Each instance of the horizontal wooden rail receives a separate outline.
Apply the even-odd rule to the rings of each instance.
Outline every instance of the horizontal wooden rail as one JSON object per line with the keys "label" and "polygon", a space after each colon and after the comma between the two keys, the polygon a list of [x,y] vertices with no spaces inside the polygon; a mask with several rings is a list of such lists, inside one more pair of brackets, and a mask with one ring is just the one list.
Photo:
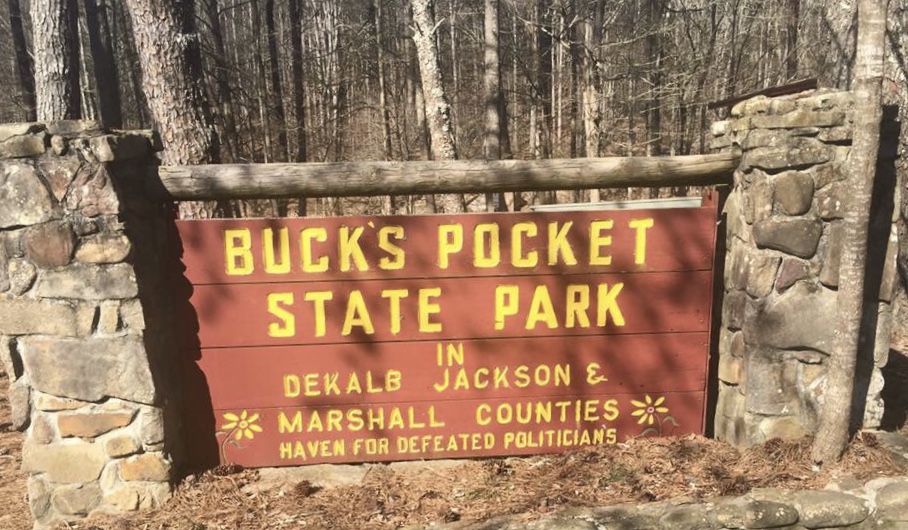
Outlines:
{"label": "horizontal wooden rail", "polygon": [[256,198],[325,197],[494,192],[499,191],[534,191],[596,188],[651,187],[728,184],[740,158],[740,154],[728,152],[719,154],[663,157],[585,158],[569,159],[485,161],[471,160],[445,161],[310,163],[196,165],[159,167],[160,182],[154,187],[161,196],[176,200],[243,199]]}

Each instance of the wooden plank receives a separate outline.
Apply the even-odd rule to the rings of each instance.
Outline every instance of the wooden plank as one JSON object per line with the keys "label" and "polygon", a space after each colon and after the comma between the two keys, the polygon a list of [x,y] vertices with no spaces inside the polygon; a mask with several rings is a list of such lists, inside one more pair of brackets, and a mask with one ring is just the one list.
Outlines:
{"label": "wooden plank", "polygon": [[628,187],[651,187],[729,184],[740,159],[740,153],[728,153],[666,157],[586,158],[568,159],[487,161],[463,160],[454,161],[350,162],[290,164],[233,164],[160,167],[158,173],[159,180],[150,183],[151,191],[159,196],[177,200],[236,199],[299,197],[331,197],[447,193],[474,193],[504,191],[533,191]]}
{"label": "wooden plank", "polygon": [[200,348],[308,344],[364,343],[364,354],[375,342],[404,341],[445,341],[487,337],[525,336],[529,337],[698,331],[707,331],[709,322],[711,271],[688,271],[635,274],[561,275],[389,280],[315,283],[210,285],[196,286],[190,299],[195,315],[181,315],[182,321],[198,321],[197,341]]}
{"label": "wooden plank", "polygon": [[594,392],[633,393],[665,391],[678,392],[704,389],[709,340],[706,332],[639,335],[489,339],[451,342],[376,343],[365,354],[360,344],[321,346],[310,345],[263,348],[203,349],[198,364],[207,377],[211,403],[217,409],[286,407],[303,404],[307,406],[458,400],[470,398],[488,398],[583,395]]}
{"label": "wooden plank", "polygon": [[[192,284],[353,280],[431,277],[466,277],[523,274],[680,271],[709,269],[712,265],[712,235],[715,231],[716,213],[712,207],[667,210],[447,215],[309,219],[264,219],[185,221],[176,222],[183,244],[184,275]],[[346,268],[341,257],[345,250],[362,252],[361,262],[348,257]],[[556,261],[550,265],[550,250],[554,250]],[[563,241],[568,249],[558,248]]]}

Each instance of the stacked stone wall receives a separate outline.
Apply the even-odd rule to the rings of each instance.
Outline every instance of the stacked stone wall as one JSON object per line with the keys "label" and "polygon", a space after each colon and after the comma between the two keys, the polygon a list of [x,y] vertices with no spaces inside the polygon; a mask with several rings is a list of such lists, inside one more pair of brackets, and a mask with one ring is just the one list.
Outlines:
{"label": "stacked stone wall", "polygon": [[[716,437],[740,446],[755,445],[773,437],[796,438],[815,431],[823,400],[827,361],[831,352],[836,322],[836,301],[841,251],[845,164],[851,145],[851,93],[823,90],[770,99],[761,96],[735,105],[728,120],[713,124],[713,148],[742,150],[742,163],[734,175],[734,187],[725,205],[727,246],[718,363],[719,389],[715,422]],[[853,417],[862,418],[864,427],[879,427],[882,414],[882,367],[887,361],[890,306],[895,270],[895,248],[892,180],[879,173],[880,190],[875,195],[868,265],[867,313],[864,320]]]}
{"label": "stacked stone wall", "polygon": [[150,133],[107,134],[91,122],[60,122],[45,124],[26,123],[0,126],[0,358],[10,379],[10,398],[14,426],[24,432],[23,467],[28,473],[29,506],[39,526],[79,518],[96,511],[125,511],[158,506],[169,497],[173,449],[165,439],[166,406],[171,390],[160,384],[168,379],[162,368],[166,337],[154,329],[165,327],[150,306],[162,304],[153,293],[163,277],[163,268],[157,271],[154,256],[159,254],[166,211],[142,198],[141,183],[144,172],[153,167],[153,142]]}

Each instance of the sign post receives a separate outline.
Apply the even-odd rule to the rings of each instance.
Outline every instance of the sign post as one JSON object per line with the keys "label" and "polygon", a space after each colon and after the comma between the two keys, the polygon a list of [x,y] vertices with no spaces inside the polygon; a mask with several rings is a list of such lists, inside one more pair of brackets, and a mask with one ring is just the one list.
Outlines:
{"label": "sign post", "polygon": [[216,448],[221,461],[250,467],[550,453],[641,436],[703,432],[716,218],[715,203],[699,208],[539,213],[196,221],[179,222],[186,279],[193,285],[188,319],[199,327],[187,334],[186,351],[210,402],[195,410],[207,410],[205,443]]}

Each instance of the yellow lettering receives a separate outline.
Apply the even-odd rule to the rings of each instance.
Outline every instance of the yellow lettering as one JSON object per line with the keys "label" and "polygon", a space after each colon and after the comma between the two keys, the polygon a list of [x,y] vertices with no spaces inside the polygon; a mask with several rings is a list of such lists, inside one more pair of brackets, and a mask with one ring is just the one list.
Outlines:
{"label": "yellow lettering", "polygon": [[501,260],[500,252],[499,233],[499,227],[497,223],[483,223],[477,225],[474,230],[474,266],[478,268],[492,268],[498,266]]}
{"label": "yellow lettering", "polygon": [[515,285],[504,285],[502,286],[497,286],[495,290],[495,330],[503,330],[505,327],[505,318],[516,315],[518,311],[519,301],[519,287]]}
{"label": "yellow lettering", "polygon": [[590,322],[587,313],[590,303],[590,290],[588,285],[568,285],[566,289],[565,320],[565,328],[572,328],[578,326],[584,328],[589,328]]}
{"label": "yellow lettering", "polygon": [[339,233],[339,254],[340,270],[345,272],[351,270],[351,261],[358,271],[366,271],[369,267],[359,243],[359,238],[363,235],[364,228],[360,226],[352,229],[346,226],[341,226]]}
{"label": "yellow lettering", "polygon": [[534,329],[539,322],[545,323],[549,329],[554,329],[558,327],[558,322],[550,296],[547,287],[543,285],[539,285],[535,289],[526,321],[525,329],[530,330]]}
{"label": "yellow lettering", "polygon": [[612,229],[614,222],[610,220],[597,220],[590,223],[590,254],[589,265],[610,265],[612,260],[611,255],[601,255],[602,248],[612,244],[612,239],[611,235],[602,235],[603,231]]}
{"label": "yellow lettering", "polygon": [[279,429],[279,433],[303,432],[302,412],[298,411],[293,416],[292,421],[288,419],[284,412],[280,412],[278,416]]}
{"label": "yellow lettering", "polygon": [[285,374],[283,378],[284,388],[284,396],[289,398],[298,397],[300,394],[300,381],[298,376],[291,374]]}
{"label": "yellow lettering", "polygon": [[557,221],[548,224],[548,265],[556,265],[559,259],[560,254],[565,265],[576,265],[577,262],[567,238],[569,232],[573,222],[569,221],[560,226]]}
{"label": "yellow lettering", "polygon": [[401,299],[408,297],[408,289],[387,289],[381,291],[381,297],[389,300],[389,310],[390,330],[392,334],[396,334],[400,333],[402,320],[401,313]]}
{"label": "yellow lettering", "polygon": [[603,404],[603,410],[602,419],[605,421],[613,421],[619,417],[618,401],[615,399],[608,399]]}
{"label": "yellow lettering", "polygon": [[615,326],[624,326],[625,322],[619,306],[617,302],[617,297],[620,293],[623,287],[623,283],[616,283],[611,288],[606,284],[602,284],[598,285],[597,322],[597,326],[602,327],[606,325],[608,315],[611,315]]}
{"label": "yellow lettering", "polygon": [[524,254],[523,248],[524,242],[524,235],[527,237],[535,237],[537,234],[537,227],[535,223],[527,222],[516,223],[512,228],[511,243],[512,264],[516,267],[523,268],[528,268],[535,267],[538,263],[538,252],[534,250]]}
{"label": "yellow lettering", "polygon": [[383,270],[399,270],[403,268],[405,264],[405,253],[403,249],[390,241],[392,235],[394,240],[403,240],[405,237],[405,229],[401,226],[384,226],[378,230],[379,247],[391,256],[382,257],[379,261],[379,268]]}
{"label": "yellow lettering", "polygon": [[325,228],[319,227],[309,227],[303,229],[300,234],[301,265],[304,272],[310,273],[327,272],[329,264],[327,256],[320,256],[317,261],[313,261],[313,241],[322,242],[327,241],[327,232]]}
{"label": "yellow lettering", "polygon": [[647,238],[646,230],[654,226],[654,220],[651,218],[645,218],[643,219],[634,219],[629,221],[629,227],[635,229],[635,249],[634,253],[635,259],[635,264],[644,264],[646,260],[646,246]]}
{"label": "yellow lettering", "polygon": [[291,262],[289,254],[289,230],[285,227],[279,229],[278,233],[280,249],[278,253],[280,257],[279,263],[276,259],[275,245],[273,229],[267,228],[263,230],[263,259],[265,272],[272,274],[285,274],[290,272],[291,268]]}
{"label": "yellow lettering", "polygon": [[418,297],[418,328],[421,333],[435,333],[443,331],[441,322],[433,322],[430,320],[432,315],[436,315],[440,313],[441,309],[440,304],[430,300],[440,296],[442,291],[440,287],[428,288],[419,289]]}
{"label": "yellow lettering", "polygon": [[309,291],[304,296],[304,300],[313,303],[314,317],[314,337],[323,337],[326,333],[326,301],[333,299],[333,293],[330,291]]}
{"label": "yellow lettering", "polygon": [[267,297],[267,308],[268,312],[275,316],[279,321],[269,323],[268,328],[268,334],[270,337],[281,338],[291,337],[295,335],[295,319],[294,315],[281,306],[291,306],[294,302],[294,297],[293,293],[269,293]]}
{"label": "yellow lettering", "polygon": [[481,404],[477,406],[475,416],[476,424],[480,426],[485,426],[491,424],[491,406],[487,404]]}
{"label": "yellow lettering", "polygon": [[306,373],[303,378],[304,396],[311,397],[321,395],[321,393],[318,389],[318,373]]}
{"label": "yellow lettering", "polygon": [[446,224],[438,226],[438,266],[442,269],[447,269],[450,263],[449,259],[451,254],[456,253],[461,251],[463,247],[463,230],[461,225],[457,224]]}
{"label": "yellow lettering", "polygon": [[226,273],[229,275],[251,275],[254,269],[253,256],[251,250],[251,235],[249,229],[229,229],[225,231],[225,243]]}
{"label": "yellow lettering", "polygon": [[350,335],[354,326],[361,327],[365,334],[374,334],[375,330],[363,298],[361,291],[357,290],[351,291],[348,299],[347,310],[341,332],[343,336]]}

